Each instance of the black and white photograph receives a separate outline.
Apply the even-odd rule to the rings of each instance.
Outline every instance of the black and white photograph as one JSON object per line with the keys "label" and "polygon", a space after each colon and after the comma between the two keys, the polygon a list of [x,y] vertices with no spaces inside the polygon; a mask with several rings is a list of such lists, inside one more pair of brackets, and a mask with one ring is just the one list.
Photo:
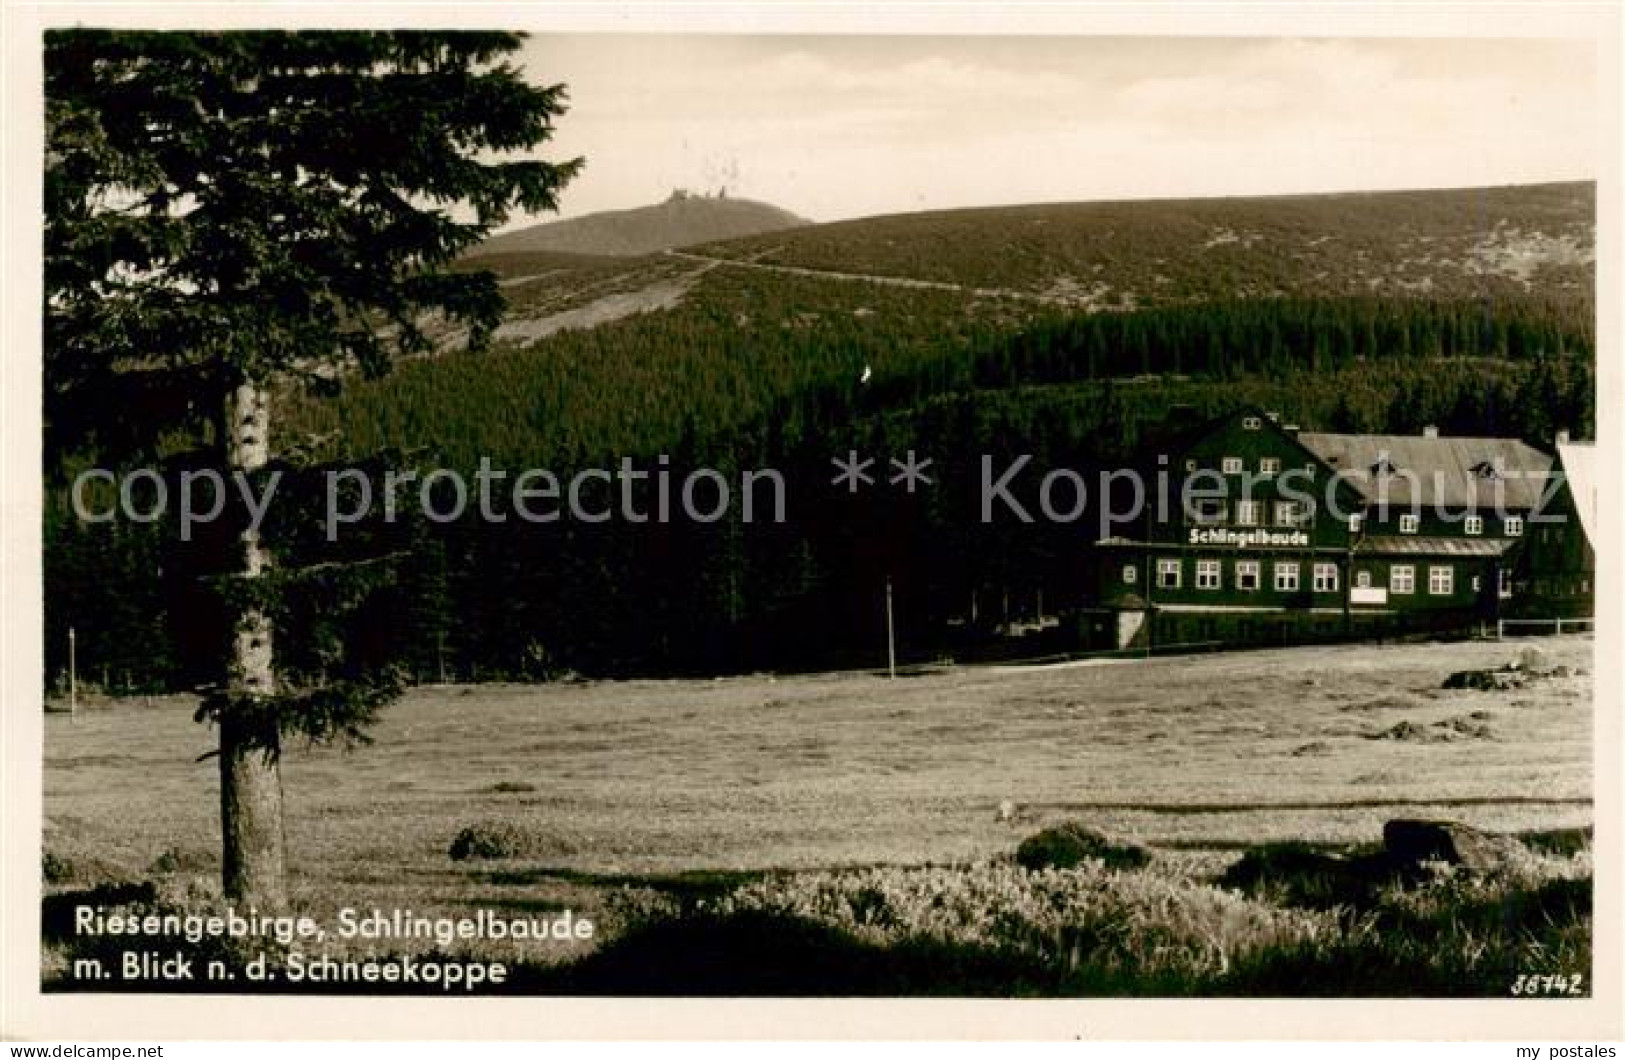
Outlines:
{"label": "black and white photograph", "polygon": [[[8,344],[6,546],[7,875],[7,967],[37,1006],[306,998],[550,999],[984,999],[1018,1036],[1025,1003],[1189,1000],[1192,1022],[1237,1000],[1495,1002],[1441,1010],[1440,1032],[1466,1038],[1541,1026],[1619,1038],[1619,697],[1608,681],[1605,434],[1619,342],[1618,271],[1617,8],[1479,25],[1468,8],[1416,35],[1342,22],[1132,31],[1086,19],[754,24],[726,6],[694,20],[550,21],[541,6],[479,11],[477,26],[369,7],[365,19],[80,17],[70,5],[7,33],[33,101],[8,98],[8,177],[35,197],[22,226],[8,191]],[[1359,1031],[1300,1015],[1291,1035],[1385,1036],[1380,1015]],[[1266,1015],[1225,1035],[1288,1037]],[[72,1035],[19,1017],[8,1037]]]}

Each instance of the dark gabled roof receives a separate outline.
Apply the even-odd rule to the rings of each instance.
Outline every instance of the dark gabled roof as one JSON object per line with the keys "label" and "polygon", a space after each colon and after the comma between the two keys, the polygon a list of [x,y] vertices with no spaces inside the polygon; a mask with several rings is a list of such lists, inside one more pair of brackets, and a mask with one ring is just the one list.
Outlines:
{"label": "dark gabled roof", "polygon": [[[1453,509],[1476,508],[1534,509],[1540,504],[1554,458],[1516,439],[1336,434],[1300,432],[1297,440],[1336,470],[1370,502],[1382,498],[1392,506],[1445,506]],[[1386,476],[1376,473],[1384,460],[1392,469]]]}

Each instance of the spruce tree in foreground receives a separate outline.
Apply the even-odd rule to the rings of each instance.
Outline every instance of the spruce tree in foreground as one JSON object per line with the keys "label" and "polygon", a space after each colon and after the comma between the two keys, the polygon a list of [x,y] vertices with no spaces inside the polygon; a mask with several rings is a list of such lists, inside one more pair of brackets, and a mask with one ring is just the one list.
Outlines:
{"label": "spruce tree in foreground", "polygon": [[[399,355],[430,350],[422,323],[430,314],[465,328],[478,348],[499,321],[504,302],[491,274],[448,271],[454,259],[517,209],[548,212],[580,165],[514,157],[548,141],[566,101],[563,86],[535,86],[504,59],[522,44],[517,34],[418,32],[145,32],[70,30],[46,35],[45,359],[47,454],[94,449],[106,459],[173,450],[176,430],[208,443],[211,463],[226,474],[266,475],[297,448],[275,437],[273,395],[297,381],[331,389],[349,375],[378,375]],[[388,668],[348,654],[331,614],[359,601],[388,568],[350,555],[311,563],[309,505],[295,502],[259,534],[241,528],[214,583],[225,610],[222,677],[198,712],[218,727],[224,888],[228,899],[271,911],[287,905],[279,754],[287,737],[354,741],[398,689]]]}

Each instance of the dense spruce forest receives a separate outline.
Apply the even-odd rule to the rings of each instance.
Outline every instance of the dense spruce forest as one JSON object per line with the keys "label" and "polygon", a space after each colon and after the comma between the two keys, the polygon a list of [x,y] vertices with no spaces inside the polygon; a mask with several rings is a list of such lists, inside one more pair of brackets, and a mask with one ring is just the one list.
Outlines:
{"label": "dense spruce forest", "polygon": [[[278,447],[301,447],[339,466],[387,449],[421,469],[452,467],[472,479],[482,459],[509,474],[545,467],[564,481],[581,468],[616,468],[623,457],[680,483],[690,468],[713,467],[735,486],[746,469],[775,468],[786,480],[787,520],[745,520],[739,502],[718,522],[485,522],[474,507],[452,523],[417,517],[366,530],[393,543],[394,586],[346,632],[352,646],[398,662],[411,680],[520,680],[877,665],[884,661],[882,596],[890,579],[904,660],[972,655],[1016,625],[1076,608],[1082,552],[1097,533],[1093,515],[1057,526],[979,520],[978,467],[983,454],[1088,473],[1135,459],[1172,414],[1204,417],[1249,404],[1276,410],[1307,429],[1412,433],[1431,423],[1447,434],[1515,436],[1547,448],[1556,429],[1594,436],[1594,304],[1588,287],[1494,283],[1477,296],[1368,289],[1263,297],[1211,297],[1099,308],[979,290],[889,286],[723,265],[693,276],[679,305],[472,355],[453,351],[401,364],[381,380],[351,382],[338,397],[287,391]],[[45,531],[47,675],[63,672],[68,626],[76,629],[83,676],[121,691],[186,688],[217,629],[193,585],[209,544],[180,541],[174,523],[81,525],[65,503],[69,468],[124,459],[125,453],[80,453],[50,478]],[[912,450],[932,460],[933,486],[912,495],[891,486],[851,493],[832,484],[831,457],[854,450],[880,459]],[[601,285],[617,274],[600,262],[547,261],[520,303],[550,289],[567,302],[581,276]],[[669,270],[670,262],[644,259],[625,268]],[[508,275],[525,277],[524,264],[504,260]]]}

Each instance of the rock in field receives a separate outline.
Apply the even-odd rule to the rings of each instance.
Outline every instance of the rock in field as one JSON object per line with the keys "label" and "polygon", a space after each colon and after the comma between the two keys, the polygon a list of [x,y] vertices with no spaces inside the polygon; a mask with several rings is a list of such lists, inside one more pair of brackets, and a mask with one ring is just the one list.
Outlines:
{"label": "rock in field", "polygon": [[1404,819],[1395,819],[1384,823],[1383,839],[1386,856],[1396,869],[1416,872],[1424,862],[1441,862],[1456,866],[1471,873],[1482,874],[1501,869],[1527,858],[1527,850],[1514,838],[1486,833],[1459,822]]}

